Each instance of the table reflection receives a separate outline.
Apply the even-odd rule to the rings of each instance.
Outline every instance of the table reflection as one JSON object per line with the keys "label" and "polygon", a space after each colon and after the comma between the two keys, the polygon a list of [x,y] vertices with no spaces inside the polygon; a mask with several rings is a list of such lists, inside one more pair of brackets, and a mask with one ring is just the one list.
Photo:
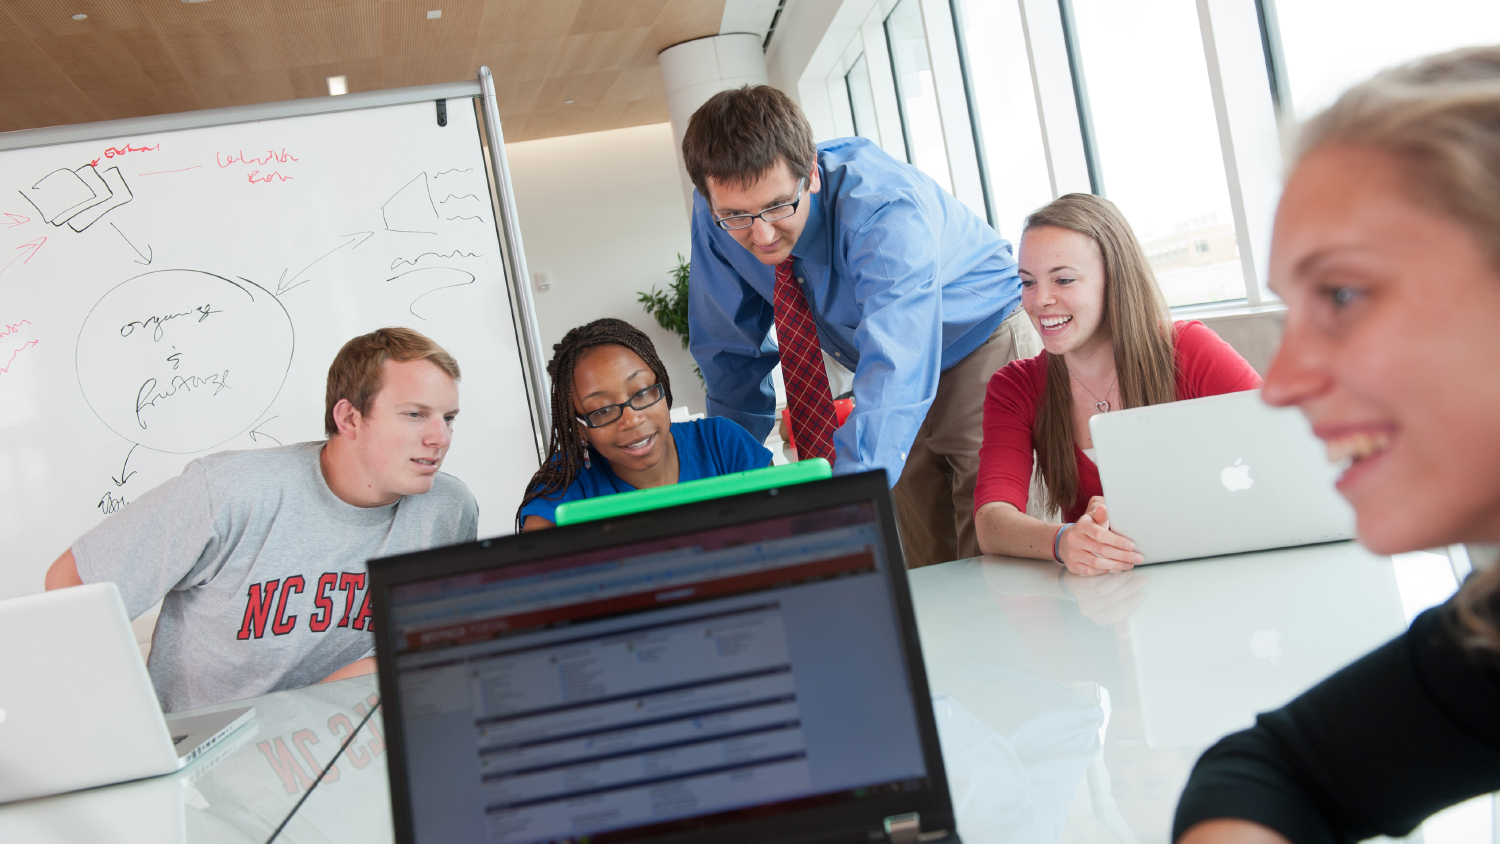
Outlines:
{"label": "table reflection", "polygon": [[1371,555],[1352,542],[1154,566],[1093,578],[1072,576],[1053,563],[988,556],[914,571],[910,580],[961,835],[968,842],[1168,842],[1177,796],[1200,752],[1223,734],[1252,724],[1255,713],[1279,706],[1347,662],[1400,632],[1406,621],[1391,558]]}
{"label": "table reflection", "polygon": [[[252,704],[256,718],[181,771],[165,776],[0,806],[0,841],[116,844],[194,842],[266,842],[291,812],[376,697],[373,675],[194,710],[195,714]],[[319,788],[361,778],[358,770],[379,768],[383,802],[384,744],[372,730],[368,736],[361,733]]]}

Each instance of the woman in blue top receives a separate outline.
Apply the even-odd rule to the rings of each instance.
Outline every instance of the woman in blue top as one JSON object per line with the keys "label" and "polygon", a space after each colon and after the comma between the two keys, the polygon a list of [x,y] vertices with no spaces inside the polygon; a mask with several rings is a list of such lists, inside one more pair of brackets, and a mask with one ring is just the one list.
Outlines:
{"label": "woman in blue top", "polygon": [[669,377],[648,336],[623,320],[604,318],[571,330],[554,348],[554,356],[549,365],[553,426],[547,460],[530,481],[517,515],[518,531],[554,527],[556,510],[560,503],[766,467],[771,462],[772,453],[734,422],[720,417],[677,423],[670,423],[671,394]]}

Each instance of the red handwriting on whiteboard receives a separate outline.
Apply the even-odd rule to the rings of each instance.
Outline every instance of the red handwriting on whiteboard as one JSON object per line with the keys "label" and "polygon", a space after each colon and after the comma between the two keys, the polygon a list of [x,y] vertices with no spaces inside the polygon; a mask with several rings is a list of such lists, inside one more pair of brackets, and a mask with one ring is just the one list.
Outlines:
{"label": "red handwriting on whiteboard", "polygon": [[248,181],[252,184],[259,183],[270,183],[274,179],[278,180],[282,182],[293,179],[295,177],[283,175],[275,171],[260,177],[260,170],[252,170],[247,175]]}
{"label": "red handwriting on whiteboard", "polygon": [[[122,147],[111,147],[106,149],[104,153],[104,158],[110,159],[132,153],[155,151],[159,150],[161,145],[137,147],[128,144]],[[97,158],[90,162],[91,166],[96,166],[101,159]]]}
{"label": "red handwriting on whiteboard", "polygon": [[23,319],[18,322],[13,324],[0,324],[0,339],[15,333],[23,326],[30,325],[29,320]]}
{"label": "red handwriting on whiteboard", "polygon": [[292,161],[299,161],[297,157],[289,153],[284,148],[279,152],[269,151],[263,156],[248,155],[241,150],[234,152],[226,153],[216,152],[216,161],[220,167],[224,168],[237,163],[242,164],[254,163],[262,166],[273,161],[283,164]]}
{"label": "red handwriting on whiteboard", "polygon": [[17,349],[12,354],[4,367],[0,367],[0,375],[8,374],[16,358],[23,351],[38,345],[39,341],[34,339],[23,344]]}

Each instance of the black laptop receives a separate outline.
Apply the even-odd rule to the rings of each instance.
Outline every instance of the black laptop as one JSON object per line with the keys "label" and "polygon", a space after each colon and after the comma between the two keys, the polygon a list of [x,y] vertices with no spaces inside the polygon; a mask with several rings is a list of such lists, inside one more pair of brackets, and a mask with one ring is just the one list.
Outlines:
{"label": "black laptop", "polygon": [[885,473],[873,472],[373,561],[370,565],[395,835],[399,842],[799,842],[958,841]]}

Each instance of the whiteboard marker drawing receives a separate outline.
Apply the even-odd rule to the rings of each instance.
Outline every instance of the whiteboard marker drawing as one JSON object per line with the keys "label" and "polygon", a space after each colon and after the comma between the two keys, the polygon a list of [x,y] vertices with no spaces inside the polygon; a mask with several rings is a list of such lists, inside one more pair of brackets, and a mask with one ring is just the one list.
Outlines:
{"label": "whiteboard marker drawing", "polygon": [[451,252],[446,254],[434,252],[424,252],[412,259],[396,258],[392,263],[389,269],[394,270],[398,267],[404,264],[414,266],[423,258],[429,256],[445,259],[451,259],[457,257],[476,257],[484,260],[482,256],[476,253],[470,252],[466,252],[456,249]]}
{"label": "whiteboard marker drawing", "polygon": [[291,319],[278,299],[260,286],[196,270],[174,269],[144,273],[114,287],[93,306],[80,329],[75,360],[79,386],[92,412],[112,431],[128,441],[159,452],[189,454],[214,448],[251,429],[277,399],[290,368],[295,344]]}
{"label": "whiteboard marker drawing", "polygon": [[20,193],[41,215],[44,221],[58,227],[66,223],[76,232],[82,232],[108,212],[131,201],[133,197],[118,167],[108,168],[102,175],[92,163],[73,170],[61,169],[51,172]]}
{"label": "whiteboard marker drawing", "polygon": [[404,286],[420,286],[422,292],[414,298],[408,309],[413,316],[426,321],[427,317],[416,311],[416,304],[428,296],[441,290],[474,284],[476,277],[471,273],[451,267],[431,267],[411,270],[385,280],[389,282],[402,281]]}
{"label": "whiteboard marker drawing", "polygon": [[433,176],[434,180],[446,174],[453,173],[463,173],[472,172],[473,168],[465,168],[461,169],[452,169],[440,171]]}
{"label": "whiteboard marker drawing", "polygon": [[148,243],[148,253],[141,253],[137,248],[112,221],[109,226],[114,229],[121,237],[142,260],[133,260],[134,263],[145,265],[150,265],[154,259],[154,252]]}
{"label": "whiteboard marker drawing", "polygon": [[279,296],[313,279],[303,277],[312,267],[324,259],[346,247],[356,249],[373,236],[374,232],[368,231],[340,235],[341,238],[348,238],[343,243],[316,259],[287,280],[285,269],[277,284],[276,293]]}
{"label": "whiteboard marker drawing", "polygon": [[436,234],[435,228],[440,219],[429,190],[427,173],[423,172],[410,181],[381,206],[382,215],[387,231],[410,233]]}

